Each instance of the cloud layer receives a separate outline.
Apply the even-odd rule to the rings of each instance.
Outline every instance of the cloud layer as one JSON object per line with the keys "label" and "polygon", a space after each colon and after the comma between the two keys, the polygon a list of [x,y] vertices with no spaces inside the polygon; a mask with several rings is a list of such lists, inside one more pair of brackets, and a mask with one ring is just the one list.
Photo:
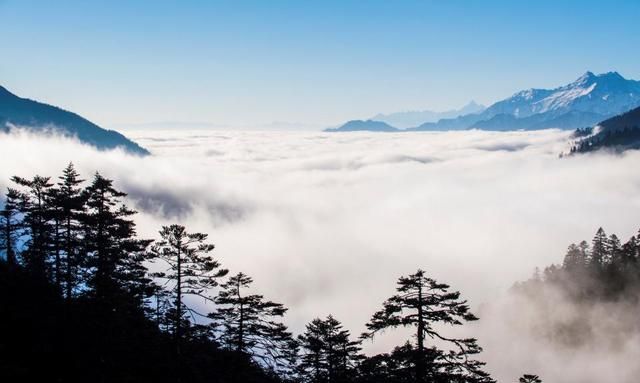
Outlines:
{"label": "cloud layer", "polygon": [[[98,170],[131,195],[130,201],[141,213],[138,219],[140,234],[154,238],[161,224],[177,222],[208,233],[217,247],[215,252],[225,267],[252,275],[258,291],[291,307],[287,322],[297,332],[312,318],[332,313],[357,335],[383,300],[393,293],[397,277],[422,268],[461,291],[474,308],[497,299],[516,281],[528,277],[534,268],[559,261],[569,243],[591,236],[600,225],[624,238],[634,234],[640,211],[640,152],[631,152],[618,156],[596,154],[559,160],[558,153],[565,149],[569,133],[557,131],[493,133],[476,131],[466,132],[381,134],[359,133],[338,134],[285,132],[155,131],[136,130],[128,135],[155,154],[142,159],[119,152],[99,152],[67,139],[14,134],[0,136],[0,186],[7,186],[10,175],[56,175],[72,160],[86,178]],[[515,381],[515,371],[499,357],[501,350],[489,347],[484,358],[490,361],[489,369],[505,381]],[[368,352],[385,351],[400,340],[391,335],[365,347]],[[499,334],[495,328],[478,326],[488,344]],[[540,370],[534,371],[544,377],[544,367],[532,362]]]}

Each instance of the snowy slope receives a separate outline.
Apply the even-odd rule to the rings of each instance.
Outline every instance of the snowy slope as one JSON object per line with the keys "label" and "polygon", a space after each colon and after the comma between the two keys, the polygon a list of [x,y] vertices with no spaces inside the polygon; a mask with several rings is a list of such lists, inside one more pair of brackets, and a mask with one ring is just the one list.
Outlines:
{"label": "snowy slope", "polygon": [[640,81],[628,80],[615,71],[596,75],[591,72],[587,72],[572,83],[553,89],[530,89],[521,91],[488,107],[485,111],[471,118],[462,116],[457,119],[424,124],[412,130],[448,130],[452,125],[459,129],[506,130],[527,130],[551,128],[570,129],[585,127],[640,106]]}

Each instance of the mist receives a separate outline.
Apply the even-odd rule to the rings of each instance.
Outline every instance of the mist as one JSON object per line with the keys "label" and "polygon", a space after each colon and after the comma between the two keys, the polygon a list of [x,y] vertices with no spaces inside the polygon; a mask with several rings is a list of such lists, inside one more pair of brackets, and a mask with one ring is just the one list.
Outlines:
{"label": "mist", "polygon": [[[36,174],[57,176],[71,160],[86,179],[97,171],[115,180],[116,186],[129,194],[129,203],[140,212],[136,220],[141,237],[155,238],[161,224],[183,223],[192,231],[205,231],[216,246],[215,255],[231,272],[243,271],[255,279],[255,290],[290,307],[286,322],[297,333],[313,318],[331,313],[355,334],[359,334],[372,313],[394,292],[396,279],[420,268],[462,293],[482,319],[468,329],[486,349],[479,358],[488,362],[487,369],[501,381],[513,381],[524,372],[534,372],[548,382],[633,381],[634,362],[640,355],[637,339],[628,336],[616,352],[590,347],[560,348],[524,328],[539,314],[525,311],[507,315],[506,303],[514,299],[507,291],[514,282],[528,278],[536,267],[559,262],[569,242],[590,237],[600,225],[624,238],[634,235],[640,211],[640,174],[637,170],[640,153],[633,150],[620,155],[594,154],[559,159],[558,154],[567,148],[570,133],[556,130],[499,133],[482,131],[382,134],[369,133],[253,132],[134,130],[128,135],[154,154],[148,157],[133,157],[121,151],[100,152],[68,138],[33,136],[27,133],[3,134],[0,140],[0,186],[8,186],[11,175],[30,176]],[[384,352],[404,340],[390,334],[377,343],[364,343],[366,353]],[[599,311],[589,311],[589,320],[597,321]],[[558,307],[567,307],[557,296]]]}
{"label": "mist", "polygon": [[478,335],[485,349],[484,358],[493,369],[494,377],[501,381],[512,381],[524,371],[539,374],[545,381],[574,383],[583,382],[635,382],[640,371],[637,361],[640,356],[640,331],[638,297],[634,292],[632,296],[620,297],[614,301],[578,302],[557,286],[541,283],[536,291],[525,292],[513,290],[491,303],[484,305],[479,311],[482,320],[477,323],[478,328],[470,331]]}

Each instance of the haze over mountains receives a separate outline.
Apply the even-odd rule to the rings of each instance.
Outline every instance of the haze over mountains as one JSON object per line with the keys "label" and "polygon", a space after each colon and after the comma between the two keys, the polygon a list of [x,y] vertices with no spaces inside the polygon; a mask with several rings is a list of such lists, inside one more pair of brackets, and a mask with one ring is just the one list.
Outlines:
{"label": "haze over mountains", "polygon": [[[415,127],[406,129],[402,131],[435,131],[475,129],[495,131],[536,130],[552,128],[569,129],[588,127],[606,119],[640,106],[640,81],[626,79],[616,72],[610,72],[597,75],[591,72],[587,72],[576,80],[566,85],[553,89],[529,89],[518,92],[510,97],[495,103],[479,113],[471,113],[452,118],[441,119],[436,122],[425,122]],[[349,131],[354,124],[352,122],[331,131]],[[379,131],[371,123],[371,131]],[[361,123],[358,130],[365,130]]]}
{"label": "haze over mountains", "polygon": [[397,112],[388,114],[378,114],[370,119],[371,120],[384,122],[394,127],[401,129],[411,128],[427,122],[436,122],[442,119],[449,119],[458,117],[462,115],[480,113],[487,108],[483,105],[478,104],[474,101],[471,102],[459,109],[450,110],[442,112],[430,111],[431,110]]}
{"label": "haze over mountains", "polygon": [[[625,113],[640,106],[640,81],[626,79],[617,72],[609,72],[597,75],[591,72],[587,72],[572,83],[552,89],[530,89],[521,91],[486,108],[472,101],[461,109],[443,112],[415,111],[380,114],[369,120],[351,120],[339,127],[325,130],[329,132],[364,131],[382,132],[480,130],[493,131],[537,130],[553,128],[566,130],[581,129],[572,152],[592,151],[604,147],[613,147],[617,150],[640,147],[640,135],[638,131],[640,112]],[[75,137],[82,142],[101,149],[122,148],[130,153],[146,155],[148,151],[118,132],[104,129],[76,114],[56,107],[14,95],[5,88],[0,87],[0,131],[8,131],[15,128],[49,134],[53,132]],[[427,120],[414,127],[408,127],[423,119]],[[588,129],[596,125],[597,129],[592,131]]]}
{"label": "haze over mountains", "polygon": [[8,131],[13,128],[24,129],[39,133],[55,133],[75,137],[82,142],[103,150],[121,148],[128,152],[139,155],[149,155],[148,151],[116,131],[104,129],[76,114],[57,107],[24,98],[18,97],[0,85],[0,131]]}

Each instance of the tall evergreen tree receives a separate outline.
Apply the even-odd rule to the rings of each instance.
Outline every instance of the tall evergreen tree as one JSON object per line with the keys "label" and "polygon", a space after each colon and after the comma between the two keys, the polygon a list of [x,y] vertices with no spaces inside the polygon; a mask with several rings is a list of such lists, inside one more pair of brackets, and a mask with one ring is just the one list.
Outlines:
{"label": "tall evergreen tree", "polygon": [[638,252],[638,241],[636,237],[632,236],[627,243],[623,245],[620,251],[620,257],[618,266],[620,271],[629,276],[637,266]]}
{"label": "tall evergreen tree", "polygon": [[84,181],[76,170],[73,164],[69,163],[59,178],[57,186],[57,201],[61,210],[60,217],[61,225],[62,245],[65,255],[64,269],[65,291],[65,295],[67,299],[71,298],[75,287],[78,282],[79,278],[77,274],[78,268],[82,263],[80,247],[82,240],[82,225],[81,221],[85,212],[85,197],[80,186]]}
{"label": "tall evergreen tree", "polygon": [[146,284],[144,277],[146,270],[143,265],[145,258],[145,250],[151,241],[140,240],[136,238],[135,223],[129,218],[136,213],[121,203],[126,194],[115,189],[112,181],[96,173],[92,182],[83,192],[87,207],[87,212],[83,216],[86,231],[84,240],[89,256],[87,260],[90,272],[88,285],[94,289],[93,293],[97,299],[109,304],[123,292],[140,301],[144,292],[139,289]]}
{"label": "tall evergreen tree", "polygon": [[592,241],[590,263],[593,270],[600,270],[607,260],[608,252],[608,239],[606,233],[601,226],[596,233]]}
{"label": "tall evergreen tree", "polygon": [[579,247],[575,244],[571,244],[568,248],[563,263],[563,268],[570,270],[576,270],[583,269],[585,265],[585,259],[583,254]]}
{"label": "tall evergreen tree", "polygon": [[[371,338],[379,332],[389,328],[406,327],[415,328],[416,347],[414,368],[416,381],[423,382],[434,380],[469,382],[480,382],[491,381],[488,374],[481,369],[483,363],[470,359],[469,356],[479,353],[481,349],[474,338],[459,339],[447,337],[435,328],[435,324],[461,325],[465,322],[478,320],[470,311],[466,301],[460,300],[460,292],[449,292],[450,286],[436,281],[426,276],[423,270],[419,270],[414,274],[400,278],[398,282],[397,293],[385,302],[382,309],[374,314],[367,326],[368,332],[363,334],[363,338]],[[442,352],[434,347],[429,349],[425,343],[427,337],[452,345],[452,350]]]}
{"label": "tall evergreen tree", "polygon": [[349,331],[343,328],[342,324],[330,315],[325,319],[316,318],[308,324],[304,333],[298,337],[302,354],[300,364],[300,368],[306,381],[315,383],[328,382],[349,382],[355,372],[356,365],[361,358],[359,354],[360,348],[360,342],[351,340]]}
{"label": "tall evergreen tree", "polygon": [[19,204],[20,212],[23,216],[23,227],[26,231],[26,238],[28,238],[26,245],[26,249],[22,252],[26,263],[31,272],[41,278],[45,278],[47,275],[48,249],[51,237],[51,226],[49,221],[48,198],[48,193],[53,185],[50,181],[50,177],[44,177],[36,175],[31,179],[27,179],[16,176],[12,177],[12,181],[24,188],[26,188],[26,192],[20,193],[22,200]]}
{"label": "tall evergreen tree", "polygon": [[227,279],[229,280],[221,285],[221,289],[215,301],[219,308],[208,316],[222,326],[221,340],[228,347],[239,353],[250,356],[277,371],[290,369],[288,355],[291,345],[292,338],[286,327],[277,319],[281,318],[287,310],[282,304],[266,301],[262,295],[245,293],[254,280],[241,272]]}
{"label": "tall evergreen tree", "polygon": [[0,212],[0,248],[4,250],[6,260],[9,267],[12,268],[16,265],[17,261],[16,256],[16,242],[19,235],[20,222],[17,216],[21,197],[19,192],[15,189],[9,188],[5,196],[4,208]]}
{"label": "tall evergreen tree", "polygon": [[52,277],[57,290],[62,293],[63,274],[62,257],[62,210],[59,190],[54,186],[49,189],[47,196],[47,216],[50,223],[51,230],[50,239],[47,245],[49,253],[52,255],[53,260]]}
{"label": "tall evergreen tree", "polygon": [[187,312],[193,313],[193,310],[184,305],[184,296],[194,296],[201,297],[207,300],[212,300],[208,294],[210,290],[218,285],[217,279],[226,275],[228,270],[220,268],[220,263],[208,254],[214,249],[214,245],[207,243],[208,235],[203,233],[188,233],[183,225],[175,225],[165,226],[159,231],[161,238],[152,248],[153,257],[151,261],[160,260],[165,262],[168,267],[167,271],[154,273],[153,276],[166,280],[170,285],[169,289],[172,293],[174,301],[172,326],[178,353],[180,352],[180,345],[183,335],[183,328],[187,322],[185,316]]}

